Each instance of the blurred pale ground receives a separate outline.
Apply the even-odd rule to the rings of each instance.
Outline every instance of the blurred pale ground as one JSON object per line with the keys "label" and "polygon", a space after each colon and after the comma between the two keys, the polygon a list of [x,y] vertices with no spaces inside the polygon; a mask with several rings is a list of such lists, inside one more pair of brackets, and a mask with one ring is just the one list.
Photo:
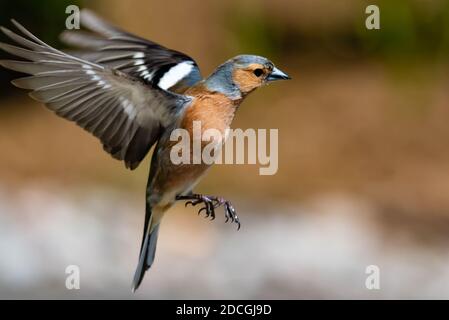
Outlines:
{"label": "blurred pale ground", "polygon": [[[449,298],[449,70],[448,66],[449,50],[449,3],[445,1],[380,1],[382,34],[375,39],[363,27],[365,2],[356,0],[336,1],[162,1],[115,1],[88,2],[99,12],[125,29],[189,54],[197,60],[205,76],[226,59],[240,53],[265,54],[293,77],[292,81],[272,85],[252,94],[239,110],[234,128],[279,128],[279,172],[273,176],[259,176],[257,166],[215,166],[199,186],[198,191],[223,196],[233,200],[243,224],[239,233],[219,215],[215,221],[209,222],[197,216],[194,210],[179,205],[170,212],[162,225],[155,264],[136,295],[129,292],[139,249],[144,209],[143,199],[149,160],[134,172],[124,170],[123,165],[106,155],[97,141],[74,125],[58,118],[21,92],[3,96],[0,106],[0,298],[374,298]],[[65,267],[73,264],[81,267],[81,290],[65,290]],[[380,291],[365,289],[365,267],[372,264],[380,266]],[[441,29],[431,29],[431,20],[442,19]],[[0,89],[9,93],[13,88],[5,83]],[[39,25],[39,20],[31,20],[26,26]],[[13,16],[21,21],[20,11]]]}

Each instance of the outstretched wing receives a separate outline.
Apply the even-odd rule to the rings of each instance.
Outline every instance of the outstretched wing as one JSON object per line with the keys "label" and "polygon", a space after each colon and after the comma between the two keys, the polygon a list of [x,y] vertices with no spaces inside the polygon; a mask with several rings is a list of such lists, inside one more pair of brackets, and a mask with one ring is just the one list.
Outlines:
{"label": "outstretched wing", "polygon": [[181,92],[201,80],[201,74],[195,61],[190,57],[180,52],[169,49],[151,41],[136,36],[119,29],[100,18],[87,8],[81,11],[81,25],[91,32],[76,30],[63,32],[60,37],[62,41],[69,45],[77,47],[82,50],[73,54],[89,61],[122,71],[134,77],[141,78],[144,82],[156,85],[163,89],[175,92]]}
{"label": "outstretched wing", "polygon": [[5,28],[0,27],[4,34],[21,46],[16,46],[0,43],[0,49],[28,61],[0,60],[0,65],[6,68],[33,75],[14,80],[13,84],[21,88],[33,90],[29,95],[44,104],[60,116],[75,122],[80,126],[100,139],[105,149],[116,159],[123,160],[128,168],[135,169],[165,128],[175,121],[192,98],[163,90],[158,87],[147,84],[122,72],[72,56],[57,50],[41,41],[13,19],[14,24],[24,36],[19,35]]}

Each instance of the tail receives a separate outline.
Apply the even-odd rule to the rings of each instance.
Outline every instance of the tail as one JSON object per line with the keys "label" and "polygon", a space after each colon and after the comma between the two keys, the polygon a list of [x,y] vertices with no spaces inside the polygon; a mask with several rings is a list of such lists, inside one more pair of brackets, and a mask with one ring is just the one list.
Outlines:
{"label": "tail", "polygon": [[147,204],[144,231],[141,247],[140,253],[139,260],[135,273],[132,286],[132,291],[135,292],[140,285],[143,279],[145,273],[151,266],[155,258],[156,247],[158,235],[159,228],[159,224],[153,227],[152,222],[152,209],[149,204]]}

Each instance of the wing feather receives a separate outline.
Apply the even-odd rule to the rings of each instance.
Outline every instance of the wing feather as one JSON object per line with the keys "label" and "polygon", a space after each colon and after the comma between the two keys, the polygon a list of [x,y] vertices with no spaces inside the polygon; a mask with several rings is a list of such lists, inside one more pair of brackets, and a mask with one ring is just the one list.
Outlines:
{"label": "wing feather", "polygon": [[[51,47],[40,40],[13,19],[14,24],[23,35],[19,35],[8,29],[1,27],[2,31],[19,46],[0,43],[1,49],[26,61],[0,60],[0,66],[31,75],[13,80],[13,84],[20,88],[31,90],[30,96],[43,103],[61,117],[74,122],[100,139],[105,150],[115,158],[124,161],[127,168],[135,169],[165,129],[175,121],[190,102],[192,98],[163,90],[151,84],[147,84],[139,79],[112,68],[69,55]],[[128,63],[122,59],[130,54],[126,52],[120,52],[121,56],[115,55],[111,60]],[[128,48],[131,44],[113,44],[114,50]]]}
{"label": "wing feather", "polygon": [[[180,92],[196,83],[202,79],[199,69],[195,61],[186,54],[167,48],[152,41],[133,35],[110,24],[87,9],[81,11],[81,25],[91,32],[76,30],[66,30],[61,35],[61,40],[71,46],[81,48],[81,52],[73,52],[76,56],[123,72],[140,79],[146,83],[150,83],[163,89],[175,92]],[[185,65],[184,72],[172,75],[171,81],[160,82],[164,75],[168,73],[170,69],[181,64]],[[169,87],[165,87],[168,82]]]}

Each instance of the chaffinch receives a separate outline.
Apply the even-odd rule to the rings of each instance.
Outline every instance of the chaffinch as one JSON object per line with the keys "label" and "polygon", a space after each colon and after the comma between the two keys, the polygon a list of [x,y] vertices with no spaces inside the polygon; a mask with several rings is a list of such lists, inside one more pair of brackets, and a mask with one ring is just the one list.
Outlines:
{"label": "chaffinch", "polygon": [[89,11],[84,9],[81,14],[81,24],[91,32],[75,31],[65,31],[61,36],[63,42],[83,49],[70,54],[55,49],[37,38],[16,21],[11,20],[23,36],[1,27],[2,32],[20,46],[0,43],[0,49],[28,61],[0,60],[0,66],[32,75],[13,80],[15,87],[31,90],[30,97],[42,102],[59,116],[74,122],[100,139],[105,150],[115,158],[124,161],[127,168],[134,169],[138,166],[154,144],[157,144],[152,156],[146,194],[146,211],[143,235],[138,263],[132,286],[134,292],[139,286],[145,273],[154,262],[159,226],[163,215],[176,201],[183,200],[192,205],[205,205],[201,210],[213,219],[217,208],[224,206],[226,219],[236,223],[240,228],[240,222],[231,203],[220,197],[206,196],[192,193],[193,188],[211,165],[204,164],[174,164],[170,159],[170,151],[173,145],[169,138],[173,129],[182,128],[192,134],[192,121],[201,121],[201,130],[216,129],[222,133],[230,127],[235,111],[247,94],[268,82],[290,78],[266,58],[253,55],[242,55],[234,57],[221,65],[208,77],[203,79],[195,61],[183,53],[169,49],[116,28]]}

